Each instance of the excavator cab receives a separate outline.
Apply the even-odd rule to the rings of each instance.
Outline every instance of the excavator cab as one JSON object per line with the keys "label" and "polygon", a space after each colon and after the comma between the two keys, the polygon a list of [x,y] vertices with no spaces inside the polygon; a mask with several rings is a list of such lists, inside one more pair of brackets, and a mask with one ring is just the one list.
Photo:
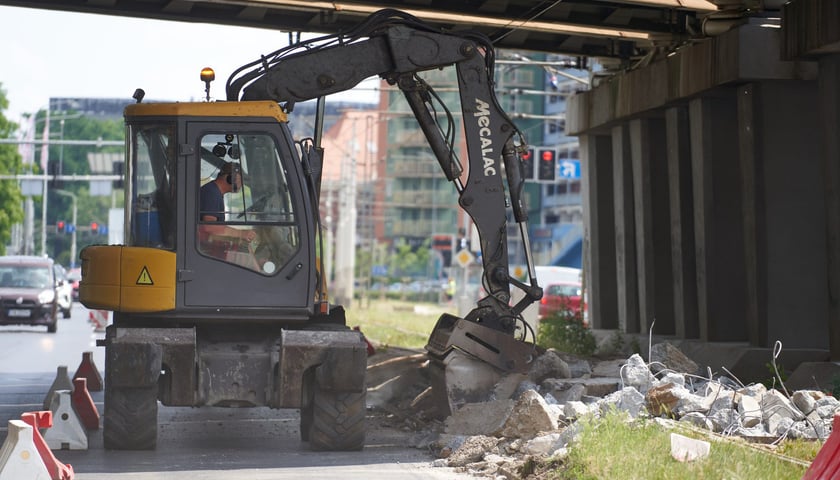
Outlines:
{"label": "excavator cab", "polygon": [[[313,216],[297,148],[285,126],[285,115],[274,102],[237,103],[235,109],[224,103],[135,104],[127,107],[125,112],[127,139],[125,246],[155,249],[146,253],[151,256],[175,253],[174,272],[147,270],[147,282],[168,276],[175,279],[166,310],[224,317],[231,309],[242,309],[237,315],[260,317],[267,308],[275,315],[280,307],[288,318],[304,320],[313,313],[315,293],[315,264]],[[202,189],[213,188],[223,200],[223,206],[202,205]],[[130,305],[129,310],[158,311],[160,305]],[[131,302],[130,297],[111,300],[108,306],[126,307],[119,302]],[[85,282],[87,294],[94,279],[88,277]],[[213,183],[222,182],[224,193]]]}

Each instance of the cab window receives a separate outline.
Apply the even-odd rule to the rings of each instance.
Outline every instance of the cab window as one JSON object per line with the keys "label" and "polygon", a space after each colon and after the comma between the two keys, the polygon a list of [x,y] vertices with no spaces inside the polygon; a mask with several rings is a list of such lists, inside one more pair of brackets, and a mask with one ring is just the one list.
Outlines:
{"label": "cab window", "polygon": [[199,152],[200,156],[199,169],[196,173],[200,186],[197,192],[198,217],[197,222],[196,248],[203,255],[266,275],[273,275],[287,262],[300,245],[299,229],[281,156],[272,137],[263,133],[235,132],[206,133],[200,137]]}
{"label": "cab window", "polygon": [[176,158],[174,140],[174,125],[169,124],[163,125],[153,125],[129,125],[127,135],[130,140],[129,147],[129,158],[132,163],[131,198],[127,244],[132,245],[175,250],[175,188],[174,175]]}

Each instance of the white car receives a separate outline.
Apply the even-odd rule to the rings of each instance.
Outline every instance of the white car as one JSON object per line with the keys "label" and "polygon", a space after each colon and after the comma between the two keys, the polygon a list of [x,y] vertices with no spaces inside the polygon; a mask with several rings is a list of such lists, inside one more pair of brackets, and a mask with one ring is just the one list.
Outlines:
{"label": "white car", "polygon": [[66,270],[62,265],[55,263],[54,266],[56,286],[57,288],[57,304],[62,313],[63,318],[67,319],[71,317],[71,313],[73,302],[73,287],[72,282],[68,279]]}

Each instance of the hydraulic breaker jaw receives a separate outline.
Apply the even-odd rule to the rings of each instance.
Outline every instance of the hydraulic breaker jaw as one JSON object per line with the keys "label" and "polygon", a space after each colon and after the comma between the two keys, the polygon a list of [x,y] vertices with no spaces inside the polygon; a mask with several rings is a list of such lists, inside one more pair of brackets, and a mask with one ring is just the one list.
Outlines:
{"label": "hydraulic breaker jaw", "polygon": [[[536,357],[536,346],[516,339],[513,335],[466,319],[443,313],[437,322],[425,347],[429,355],[432,395],[438,417],[445,418],[456,408],[464,403],[490,400],[495,384],[506,375],[527,373]],[[480,311],[489,307],[480,307],[469,313],[468,317],[477,317],[481,315]]]}
{"label": "hydraulic breaker jaw", "polygon": [[454,349],[458,349],[483,361],[505,372],[523,373],[528,371],[535,356],[535,345],[518,340],[511,335],[502,331],[490,328],[478,323],[447,314],[443,314],[437,322],[430,336],[426,349],[433,358],[443,359]]}

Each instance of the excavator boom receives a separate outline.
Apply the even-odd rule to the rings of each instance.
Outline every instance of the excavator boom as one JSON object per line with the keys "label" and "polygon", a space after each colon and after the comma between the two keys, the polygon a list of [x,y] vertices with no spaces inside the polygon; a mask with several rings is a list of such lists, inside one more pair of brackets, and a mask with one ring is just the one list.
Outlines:
{"label": "excavator boom", "polygon": [[[506,371],[524,371],[533,357],[533,345],[521,341],[527,328],[521,316],[523,310],[542,296],[542,290],[537,284],[527,236],[527,215],[521,199],[523,179],[520,155],[525,149],[525,141],[516,126],[500,107],[494,92],[493,46],[485,37],[473,33],[449,34],[432,29],[411,16],[399,11],[386,10],[374,14],[350,32],[321,38],[285,48],[243,67],[231,76],[226,87],[228,100],[274,100],[290,110],[295,103],[351,89],[367,77],[379,76],[403,92],[446,178],[454,184],[459,196],[459,204],[469,215],[478,231],[484,271],[483,284],[487,294],[464,319],[444,314],[431,336],[427,350],[442,359],[454,347]],[[440,101],[432,89],[417,73],[454,65],[456,69],[468,161],[468,178],[462,182],[463,168],[456,155],[453,137],[438,125],[434,101]],[[509,275],[506,209],[509,205],[523,238],[530,284],[520,282]],[[517,304],[511,305],[511,285],[521,289],[525,294]],[[524,331],[521,339],[512,338],[520,325]]]}

